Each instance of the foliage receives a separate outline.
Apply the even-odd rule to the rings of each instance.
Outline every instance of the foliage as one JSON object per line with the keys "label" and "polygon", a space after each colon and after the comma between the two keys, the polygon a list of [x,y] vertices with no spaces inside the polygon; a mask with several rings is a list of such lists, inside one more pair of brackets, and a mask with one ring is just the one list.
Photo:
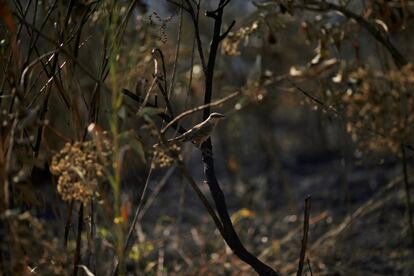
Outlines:
{"label": "foliage", "polygon": [[[251,274],[253,270],[262,275],[292,274],[298,270],[340,274],[405,273],[411,269],[414,234],[410,169],[412,165],[414,111],[412,54],[413,6],[409,0],[321,1],[285,0],[246,1],[215,0],[119,1],[111,0],[87,1],[0,1],[0,67],[0,237],[0,271],[6,275],[37,273],[42,275],[189,274]],[[213,111],[224,113],[227,119],[220,123],[201,146],[170,141],[207,117]],[[390,263],[364,259],[365,250],[372,250],[370,243],[375,244]],[[302,217],[302,201],[310,193],[314,198],[311,216]],[[393,237],[378,235],[383,228],[401,232]],[[399,182],[404,182],[404,192],[397,190]],[[389,212],[391,217],[382,216],[382,212]],[[305,213],[311,211],[307,201]],[[352,248],[353,241],[360,247]]]}

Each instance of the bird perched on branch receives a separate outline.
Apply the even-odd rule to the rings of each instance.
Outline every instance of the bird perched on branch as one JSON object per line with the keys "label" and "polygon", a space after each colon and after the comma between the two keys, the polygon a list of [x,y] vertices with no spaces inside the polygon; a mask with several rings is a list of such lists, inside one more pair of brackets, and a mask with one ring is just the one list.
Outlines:
{"label": "bird perched on branch", "polygon": [[191,141],[195,146],[199,147],[209,138],[213,131],[216,126],[221,119],[225,118],[225,115],[218,113],[211,113],[209,117],[204,121],[196,125],[184,133],[174,138],[167,140],[168,143],[177,142],[186,142]]}

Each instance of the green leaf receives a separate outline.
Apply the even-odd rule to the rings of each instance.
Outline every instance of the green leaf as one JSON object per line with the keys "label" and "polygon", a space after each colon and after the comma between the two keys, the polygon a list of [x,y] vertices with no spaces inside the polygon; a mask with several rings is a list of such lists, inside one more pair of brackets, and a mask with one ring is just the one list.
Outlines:
{"label": "green leaf", "polygon": [[127,115],[127,112],[125,106],[123,106],[119,109],[118,114],[118,116],[122,119],[126,119]]}
{"label": "green leaf", "polygon": [[121,143],[129,145],[138,155],[141,161],[145,164],[146,164],[145,151],[143,146],[138,136],[135,131],[131,130],[127,131],[126,131],[119,134],[119,139],[123,141]]}
{"label": "green leaf", "polygon": [[159,114],[163,112],[163,110],[162,108],[148,107],[144,107],[138,111],[137,115],[141,117],[145,115],[151,116]]}
{"label": "green leaf", "polygon": [[141,142],[137,139],[133,139],[135,138],[131,139],[130,144],[129,144],[133,150],[137,153],[141,160],[144,164],[146,163],[145,152],[144,148]]}

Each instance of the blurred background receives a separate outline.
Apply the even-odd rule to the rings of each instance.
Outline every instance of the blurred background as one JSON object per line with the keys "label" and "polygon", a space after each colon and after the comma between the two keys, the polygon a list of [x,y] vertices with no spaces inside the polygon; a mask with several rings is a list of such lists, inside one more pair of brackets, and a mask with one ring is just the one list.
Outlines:
{"label": "blurred background", "polygon": [[[122,260],[121,273],[129,275],[255,275],[253,269],[237,258],[226,245],[208,213],[171,156],[156,152],[153,145],[160,142],[159,131],[166,125],[159,116],[168,113],[162,90],[163,84],[175,116],[204,103],[205,80],[197,46],[193,22],[187,11],[178,6],[188,3],[197,11],[197,1],[49,1],[26,0],[22,1],[0,1],[1,29],[1,164],[2,198],[0,232],[2,236],[0,270],[5,275],[48,274],[111,274],[118,260]],[[412,68],[414,2],[394,0],[338,1],[265,0],[261,1],[233,1],[224,8],[222,31],[237,22],[221,44],[214,69],[213,100],[218,100],[238,91],[238,95],[211,110],[227,115],[212,134],[213,153],[216,172],[233,224],[243,243],[250,252],[283,275],[295,274],[300,254],[304,220],[304,199],[311,196],[308,245],[304,275],[411,275],[414,268],[414,233],[412,227],[411,181],[414,110],[413,94],[414,72]],[[190,143],[180,144],[179,156],[203,193],[212,202],[205,180],[200,150]],[[204,13],[217,8],[219,0],[204,1],[199,4],[198,21],[201,43],[207,58],[215,21]],[[179,125],[187,129],[202,121],[202,112],[195,112],[179,121]],[[138,207],[140,211],[127,251],[122,249]],[[178,133],[171,127],[165,138],[174,138]]]}

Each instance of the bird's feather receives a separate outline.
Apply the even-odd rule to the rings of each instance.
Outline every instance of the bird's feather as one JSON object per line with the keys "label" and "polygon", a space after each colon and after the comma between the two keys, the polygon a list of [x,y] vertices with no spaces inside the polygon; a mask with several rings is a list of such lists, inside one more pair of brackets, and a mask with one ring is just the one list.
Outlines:
{"label": "bird's feather", "polygon": [[176,137],[172,139],[169,139],[168,142],[172,142],[179,141],[183,142],[192,141],[197,138],[200,137],[204,137],[210,135],[211,132],[214,126],[215,125],[209,122],[203,122],[201,123],[196,125],[192,128],[183,134]]}

